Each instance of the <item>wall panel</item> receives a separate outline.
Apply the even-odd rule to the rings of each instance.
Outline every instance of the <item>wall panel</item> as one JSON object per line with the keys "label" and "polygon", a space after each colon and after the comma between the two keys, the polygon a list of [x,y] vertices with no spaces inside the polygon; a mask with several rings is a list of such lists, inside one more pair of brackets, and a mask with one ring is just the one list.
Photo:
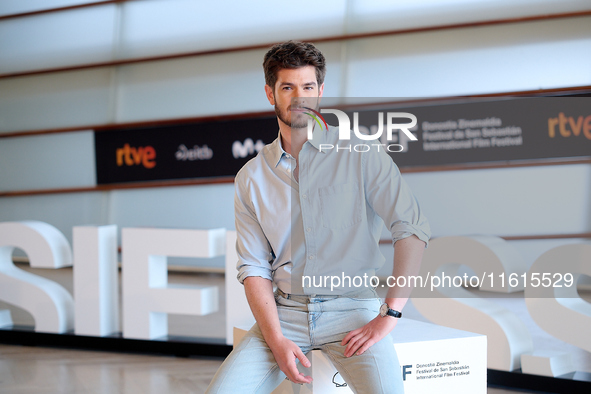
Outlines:
{"label": "wall panel", "polygon": [[146,226],[178,228],[194,228],[203,229],[223,227],[229,229],[234,229],[234,216],[233,212],[234,190],[234,184],[222,184],[218,185],[206,185],[164,188],[123,190],[114,191],[110,193],[110,198],[108,222],[117,224],[121,227],[139,227]]}
{"label": "wall panel", "polygon": [[0,132],[12,132],[16,131],[72,127],[84,125],[106,124],[110,122],[110,103],[112,70],[104,68],[100,69],[77,71],[7,79],[0,80]]}
{"label": "wall panel", "polygon": [[56,13],[44,14],[0,21],[0,72],[4,73],[49,68],[111,60],[114,42],[116,5],[105,5]]}
{"label": "wall panel", "polygon": [[348,63],[347,95],[361,97],[427,97],[477,94],[587,85],[591,84],[591,30],[591,18],[584,17],[571,19],[421,33],[357,40],[349,42]]}
{"label": "wall panel", "polygon": [[3,0],[0,4],[0,15],[8,15],[56,8],[91,3],[100,0]]}
{"label": "wall panel", "polygon": [[350,18],[348,28],[350,33],[370,32],[408,29],[429,26],[437,26],[505,19],[560,13],[583,11],[591,9],[591,2],[587,0],[443,0],[399,0],[395,1],[383,0],[350,0]]}
{"label": "wall panel", "polygon": [[495,169],[405,174],[405,178],[420,202],[430,222],[431,228],[434,236],[461,235],[468,234],[519,235],[574,233],[591,231],[591,206],[588,199],[591,194],[591,165],[575,165],[527,167],[507,169]]}
{"label": "wall panel", "polygon": [[96,186],[96,182],[94,150],[94,138],[92,130],[51,135],[42,135],[3,139],[0,144],[0,191],[8,191]]}
{"label": "wall panel", "polygon": [[[118,91],[117,122],[124,122],[159,119],[190,117],[264,111],[272,110],[264,91],[265,82],[262,67],[262,60],[266,50],[254,50],[243,52],[222,54],[191,58],[162,61],[121,67]],[[328,75],[326,81],[325,95],[339,96],[342,67],[340,61],[341,43],[324,43],[319,46],[327,59]]]}
{"label": "wall panel", "polygon": [[228,0],[209,2],[186,0],[153,0],[155,1],[129,2],[124,4],[122,40],[122,49],[126,57],[135,57],[182,52],[207,50],[282,41],[288,39],[342,35],[346,0],[282,2],[268,1],[243,2]]}
{"label": "wall panel", "polygon": [[234,53],[149,63],[122,67],[118,91],[117,122],[123,122],[164,118],[189,117],[253,111],[270,110],[264,94],[264,79],[261,72],[260,60],[265,52],[261,51],[250,51],[245,53]]}

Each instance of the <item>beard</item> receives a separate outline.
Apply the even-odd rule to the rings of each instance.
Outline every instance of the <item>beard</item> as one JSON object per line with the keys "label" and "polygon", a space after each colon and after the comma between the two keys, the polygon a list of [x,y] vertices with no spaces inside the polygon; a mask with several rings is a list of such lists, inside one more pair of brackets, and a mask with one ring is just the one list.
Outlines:
{"label": "beard", "polygon": [[300,129],[302,128],[306,128],[308,123],[308,116],[301,112],[291,112],[291,119],[288,118],[287,110],[283,110],[276,105],[275,106],[275,112],[279,120],[286,125],[292,128]]}
{"label": "beard", "polygon": [[[276,104],[274,107],[276,115],[281,122],[288,126],[292,128],[299,129],[307,128],[308,120],[312,118],[303,112],[294,112],[290,111],[291,107],[290,105],[287,110],[283,110]],[[317,98],[314,98],[315,104],[313,106],[311,102],[304,103],[303,107],[309,107],[318,110],[319,104]],[[288,111],[291,112],[291,120],[288,116]]]}

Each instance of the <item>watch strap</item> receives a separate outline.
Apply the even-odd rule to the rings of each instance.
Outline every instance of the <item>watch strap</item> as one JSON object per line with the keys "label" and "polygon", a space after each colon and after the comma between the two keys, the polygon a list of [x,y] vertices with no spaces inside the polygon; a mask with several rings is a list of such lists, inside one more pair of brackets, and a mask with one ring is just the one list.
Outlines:
{"label": "watch strap", "polygon": [[384,317],[387,316],[391,316],[397,318],[403,317],[402,316],[402,312],[394,310],[390,308],[389,308],[388,304],[384,302],[381,306],[380,309],[380,316]]}
{"label": "watch strap", "polygon": [[388,308],[387,315],[397,318],[401,318],[402,316],[402,312],[398,311]]}

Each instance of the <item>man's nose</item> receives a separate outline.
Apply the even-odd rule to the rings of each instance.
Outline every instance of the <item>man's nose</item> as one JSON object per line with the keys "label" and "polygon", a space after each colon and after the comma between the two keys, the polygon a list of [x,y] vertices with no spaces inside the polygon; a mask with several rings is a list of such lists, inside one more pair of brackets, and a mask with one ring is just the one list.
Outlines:
{"label": "man's nose", "polygon": [[305,104],[305,98],[298,95],[299,94],[294,94],[292,97],[292,105],[299,106],[301,106]]}

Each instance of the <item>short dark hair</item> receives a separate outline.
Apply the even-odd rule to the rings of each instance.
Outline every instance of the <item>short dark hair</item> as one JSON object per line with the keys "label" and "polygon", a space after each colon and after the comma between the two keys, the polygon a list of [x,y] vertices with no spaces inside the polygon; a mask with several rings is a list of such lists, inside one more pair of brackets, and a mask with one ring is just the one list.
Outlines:
{"label": "short dark hair", "polygon": [[323,84],[326,71],[325,59],[323,55],[313,44],[294,41],[288,41],[283,43],[275,44],[265,55],[263,65],[265,76],[265,82],[274,90],[277,79],[277,74],[280,69],[294,69],[306,66],[314,66],[315,68],[318,87]]}

